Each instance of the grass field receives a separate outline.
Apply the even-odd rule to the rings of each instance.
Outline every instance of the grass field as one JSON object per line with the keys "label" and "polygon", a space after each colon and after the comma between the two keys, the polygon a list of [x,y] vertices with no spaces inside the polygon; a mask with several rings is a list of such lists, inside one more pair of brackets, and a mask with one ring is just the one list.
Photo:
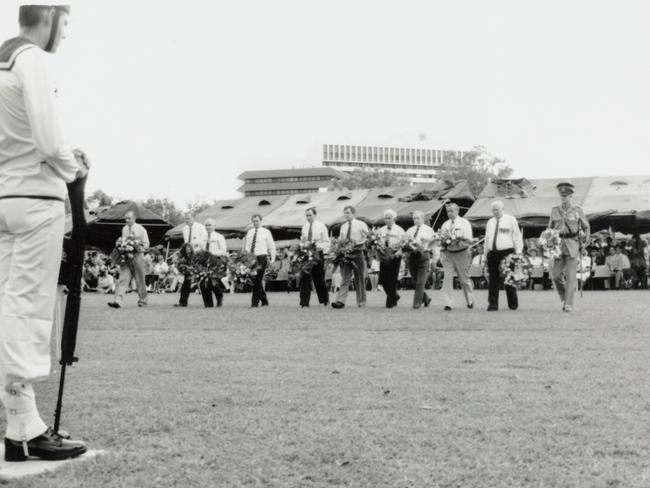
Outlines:
{"label": "grass field", "polygon": [[[192,295],[189,309],[172,309],[176,295],[151,295],[149,308],[137,309],[134,295],[127,296],[127,308],[115,311],[106,307],[106,297],[85,294],[78,351],[81,361],[70,370],[63,425],[108,454],[97,459],[69,466],[53,474],[11,484],[17,487],[332,487],[650,487],[650,292],[587,292],[572,314],[562,313],[555,293],[538,291],[520,293],[521,310],[485,313],[486,292],[477,292],[477,309],[460,308],[461,292],[456,292],[457,309],[443,313],[441,292],[437,291],[430,309],[411,310],[411,292],[403,293],[400,309],[385,310],[382,293],[370,293],[367,308],[353,307],[353,295],[344,311],[321,307],[297,308],[298,294],[270,293],[270,308],[248,309],[249,295],[228,296],[223,309],[203,309],[199,295]],[[53,410],[57,383],[55,376],[38,390],[43,417]]]}

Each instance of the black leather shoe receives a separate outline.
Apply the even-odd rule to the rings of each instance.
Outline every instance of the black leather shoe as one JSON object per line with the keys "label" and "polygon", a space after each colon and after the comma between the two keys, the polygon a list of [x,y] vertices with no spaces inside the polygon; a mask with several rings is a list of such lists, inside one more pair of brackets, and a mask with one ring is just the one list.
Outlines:
{"label": "black leather shoe", "polygon": [[331,304],[332,308],[339,309],[344,308],[345,304],[344,304],[341,302],[334,302]]}
{"label": "black leather shoe", "polygon": [[223,299],[219,299],[221,300],[217,300],[217,307],[222,307],[223,305]]}
{"label": "black leather shoe", "polygon": [[80,441],[67,440],[56,434],[49,428],[45,433],[31,440],[26,442],[26,450],[24,442],[5,438],[5,461],[14,462],[19,462],[28,460],[28,456],[42,460],[51,461],[61,460],[73,458],[85,453],[87,449],[84,443]]}
{"label": "black leather shoe", "polygon": [[425,301],[423,301],[424,308],[425,307],[429,307],[430,303],[431,303],[431,299],[430,298]]}
{"label": "black leather shoe", "polygon": [[107,304],[109,307],[118,309],[120,308],[120,304],[116,302],[108,302],[108,304]]}
{"label": "black leather shoe", "polygon": [[452,309],[453,308],[449,306],[445,306],[444,309],[446,311],[451,311]]}
{"label": "black leather shoe", "polygon": [[472,301],[472,303],[467,305],[468,310],[469,309],[473,309],[474,308],[474,304]]}
{"label": "black leather shoe", "polygon": [[487,309],[487,311],[498,311],[498,308],[490,306]]}
{"label": "black leather shoe", "polygon": [[175,303],[177,304],[172,305],[175,307],[187,307],[187,304]]}

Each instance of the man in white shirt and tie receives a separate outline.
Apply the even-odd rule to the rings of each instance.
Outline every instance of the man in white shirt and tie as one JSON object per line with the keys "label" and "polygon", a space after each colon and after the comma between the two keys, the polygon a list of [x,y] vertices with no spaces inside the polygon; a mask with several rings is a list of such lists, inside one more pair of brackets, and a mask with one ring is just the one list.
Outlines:
{"label": "man in white shirt and tie", "polygon": [[327,306],[329,303],[329,296],[325,280],[324,259],[324,253],[328,248],[330,242],[327,227],[321,222],[316,219],[317,211],[315,207],[311,207],[305,212],[307,223],[303,225],[301,232],[301,242],[314,242],[319,250],[320,260],[318,264],[312,267],[310,274],[302,274],[300,281],[300,307],[309,307],[311,292],[311,283],[313,281],[320,304]]}
{"label": "man in white shirt and tie", "polygon": [[108,306],[114,308],[120,308],[126,292],[129,288],[132,278],[135,278],[138,297],[138,307],[147,306],[147,289],[145,281],[145,270],[144,253],[149,247],[150,243],[147,231],[142,225],[136,223],[135,213],[129,210],[125,215],[126,225],[123,227],[121,236],[123,240],[131,237],[137,239],[142,243],[142,249],[138,251],[130,263],[120,265],[120,273],[117,285],[115,291],[115,297],[113,301],[108,303]]}
{"label": "man in white shirt and tie", "polygon": [[409,273],[410,273],[414,283],[413,309],[419,309],[423,303],[423,306],[428,307],[432,299],[425,293],[425,285],[429,275],[429,265],[432,255],[431,244],[435,234],[432,228],[424,223],[425,214],[421,211],[415,211],[412,216],[414,225],[407,230],[406,234],[410,236],[417,245],[414,251],[410,253],[408,260]]}
{"label": "man in white shirt and tie", "polygon": [[[350,265],[342,265],[341,270],[342,282],[336,297],[336,301],[332,303],[332,307],[338,309],[344,307],[352,278],[354,276],[357,305],[363,308],[366,304],[366,289],[365,285],[367,269],[365,257],[361,246],[355,253],[354,261],[357,267],[355,268]],[[345,221],[342,225],[339,232],[339,238],[351,241],[357,245],[362,245],[368,236],[369,230],[366,224],[362,221],[355,218],[356,211],[353,206],[347,206],[343,208]]]}
{"label": "man in white shirt and tie", "polygon": [[262,226],[262,216],[258,214],[254,214],[251,218],[253,226],[246,235],[244,246],[245,251],[255,255],[257,262],[257,271],[253,281],[253,285],[251,307],[256,308],[261,304],[263,307],[269,305],[266,293],[264,289],[264,276],[267,266],[275,261],[276,255],[276,247],[271,232]]}
{"label": "man in white shirt and tie", "polygon": [[[225,237],[214,230],[215,222],[213,218],[208,218],[204,223],[207,235],[206,239],[205,250],[210,253],[217,256],[227,256],[227,249]],[[216,299],[217,308],[223,306],[223,291],[221,282],[211,282],[206,280],[201,285],[201,292],[205,308],[210,308],[214,307],[213,294]]]}
{"label": "man in white shirt and tie", "polygon": [[[498,311],[498,298],[502,281],[500,270],[500,263],[508,255],[513,253],[520,254],[523,250],[523,240],[517,220],[513,215],[504,214],[504,203],[498,200],[493,202],[491,207],[494,216],[487,221],[484,245],[484,255],[487,263],[489,276],[488,311]],[[518,306],[517,288],[506,285],[505,288],[508,306],[512,310],[516,310]]]}
{"label": "man in white shirt and tie", "polygon": [[441,227],[441,231],[448,231],[455,234],[458,239],[444,250],[442,254],[442,261],[444,273],[443,288],[443,294],[445,305],[444,309],[451,312],[453,303],[453,289],[454,273],[457,274],[459,283],[464,293],[466,303],[468,308],[473,308],[474,304],[472,283],[468,275],[469,268],[471,264],[471,255],[469,249],[469,245],[473,238],[472,228],[470,222],[459,216],[459,207],[454,203],[444,205],[449,219]]}
{"label": "man in white shirt and tie", "polygon": [[[381,259],[379,269],[379,278],[378,282],[382,287],[386,294],[386,308],[391,308],[396,307],[400,297],[397,291],[397,286],[402,256],[401,251],[397,251],[391,259]],[[384,219],[385,225],[380,228],[377,232],[387,248],[393,248],[397,249],[404,233],[403,229],[395,223],[397,214],[393,209],[389,209],[384,212]]]}
{"label": "man in white shirt and tie", "polygon": [[[207,232],[205,227],[194,220],[194,215],[189,211],[185,216],[185,224],[182,230],[184,245],[190,245],[193,252],[205,249],[207,238]],[[173,305],[176,307],[187,307],[189,296],[191,292],[192,278],[191,274],[186,273],[180,290],[180,296],[179,303]]]}

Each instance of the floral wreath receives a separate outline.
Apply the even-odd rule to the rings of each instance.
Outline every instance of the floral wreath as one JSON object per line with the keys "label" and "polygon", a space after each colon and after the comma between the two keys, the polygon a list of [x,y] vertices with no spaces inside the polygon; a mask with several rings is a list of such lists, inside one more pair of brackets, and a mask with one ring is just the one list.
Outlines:
{"label": "floral wreath", "polygon": [[528,258],[525,255],[512,253],[502,259],[499,267],[501,276],[503,278],[505,286],[511,286],[515,287],[519,285],[524,285],[529,281],[532,270],[532,266]]}

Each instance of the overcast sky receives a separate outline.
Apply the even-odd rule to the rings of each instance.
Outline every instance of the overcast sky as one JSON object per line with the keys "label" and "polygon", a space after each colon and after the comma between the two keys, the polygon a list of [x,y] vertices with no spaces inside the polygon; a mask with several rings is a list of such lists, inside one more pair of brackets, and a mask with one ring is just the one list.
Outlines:
{"label": "overcast sky", "polygon": [[[72,144],[86,149],[94,164],[89,189],[100,188],[120,198],[170,197],[182,206],[196,197],[208,199],[238,197],[236,176],[243,170],[319,165],[322,143],[384,144],[456,150],[481,145],[513,165],[516,176],[549,177],[648,173],[650,134],[650,1],[408,1],[302,0],[226,1],[82,1],[73,2],[70,33],[59,55],[61,90],[68,117]],[[5,39],[17,34],[17,7],[4,0],[0,1],[0,31]]]}

